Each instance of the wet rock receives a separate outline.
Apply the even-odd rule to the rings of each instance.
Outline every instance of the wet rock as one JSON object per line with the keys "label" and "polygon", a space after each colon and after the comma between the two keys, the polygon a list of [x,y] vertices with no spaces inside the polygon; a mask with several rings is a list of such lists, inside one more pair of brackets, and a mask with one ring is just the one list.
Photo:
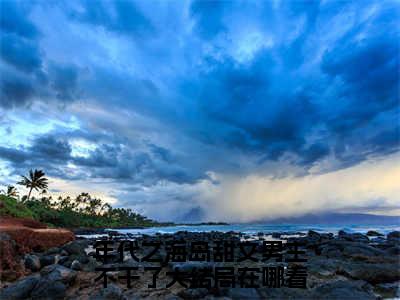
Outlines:
{"label": "wet rock", "polygon": [[85,249],[88,245],[88,241],[84,240],[75,240],[64,245],[62,248],[64,250],[69,254],[76,255],[84,255],[85,253]]}
{"label": "wet rock", "polygon": [[59,256],[57,263],[63,265],[64,265],[65,262],[69,260],[69,257],[67,256],[61,256],[60,258]]}
{"label": "wet rock", "polygon": [[54,282],[48,279],[41,279],[37,285],[35,287],[31,294],[32,299],[50,299],[48,300],[57,299],[64,299],[66,294],[67,286],[63,283],[59,281]]}
{"label": "wet rock", "polygon": [[87,272],[94,272],[96,268],[102,265],[102,263],[97,261],[93,258],[89,258],[89,262],[83,266],[83,270]]}
{"label": "wet rock", "polygon": [[27,268],[34,272],[39,271],[41,267],[41,263],[39,257],[35,255],[26,255],[24,262],[26,268]]}
{"label": "wet rock", "polygon": [[319,241],[321,239],[321,235],[317,232],[312,230],[309,230],[307,235],[310,240],[315,241]]}
{"label": "wet rock", "polygon": [[371,292],[371,286],[362,281],[357,281],[337,280],[339,281],[330,282],[316,288],[311,292],[307,298],[314,299],[336,299],[340,300],[345,299],[376,299],[375,295]]}
{"label": "wet rock", "polygon": [[390,232],[387,236],[387,239],[393,241],[393,240],[397,241],[400,240],[400,231],[394,231]]}
{"label": "wet rock", "polygon": [[350,245],[345,247],[343,250],[343,254],[349,256],[374,256],[383,255],[386,253],[385,252],[381,250],[367,245],[361,244],[353,244],[355,245]]}
{"label": "wet rock", "polygon": [[47,266],[53,264],[57,262],[57,259],[55,255],[44,255],[46,256],[41,256],[40,258],[40,262],[42,267]]}
{"label": "wet rock", "polygon": [[272,238],[278,238],[278,240],[281,236],[281,233],[277,232],[273,232],[275,233],[272,233]]}
{"label": "wet rock", "polygon": [[320,251],[321,255],[325,256],[329,258],[335,258],[340,257],[342,256],[342,252],[336,247],[328,246],[320,249]]}
{"label": "wet rock", "polygon": [[126,299],[123,294],[121,288],[114,284],[110,283],[111,284],[108,284],[107,288],[103,288],[97,291],[92,295],[88,298],[91,300],[105,300],[107,299],[112,300],[116,299],[119,300]]}
{"label": "wet rock", "polygon": [[391,247],[387,249],[386,248],[386,253],[388,253],[390,255],[400,255],[400,246],[394,246],[392,247]]}
{"label": "wet rock", "polygon": [[51,255],[60,254],[61,249],[58,247],[53,247],[49,249],[44,253],[47,255]]}
{"label": "wet rock", "polygon": [[188,288],[190,289],[185,289],[179,292],[178,295],[180,297],[184,299],[201,299],[205,297],[208,293],[208,290],[204,288],[198,288],[194,289]]}
{"label": "wet rock", "polygon": [[0,299],[25,299],[29,298],[31,293],[39,281],[39,275],[35,274],[22,279],[9,286],[5,288],[0,291]]}
{"label": "wet rock", "polygon": [[258,291],[261,297],[261,299],[280,299],[278,300],[285,299],[310,299],[310,294],[308,290],[304,289],[296,289],[290,288],[283,287],[279,288],[259,288]]}
{"label": "wet rock", "polygon": [[400,298],[400,286],[398,282],[394,282],[396,283],[391,283],[379,284],[375,286],[375,289],[376,293],[380,294],[383,298],[396,298],[396,299]]}
{"label": "wet rock", "polygon": [[228,290],[227,296],[235,300],[235,299],[239,300],[244,299],[261,299],[261,297],[255,288],[232,288]]}
{"label": "wet rock", "polygon": [[41,270],[40,274],[48,280],[53,282],[58,281],[69,284],[73,282],[75,280],[76,276],[76,272],[60,265],[51,265],[46,267],[45,267]]}
{"label": "wet rock", "polygon": [[71,265],[71,269],[77,271],[82,270],[82,265],[78,260],[74,260]]}
{"label": "wet rock", "polygon": [[376,231],[371,230],[367,232],[366,235],[369,236],[384,236],[384,235]]}
{"label": "wet rock", "polygon": [[170,269],[173,269],[178,268],[180,272],[190,272],[194,270],[195,269],[212,268],[217,265],[214,263],[195,262],[170,262],[169,265]]}
{"label": "wet rock", "polygon": [[357,242],[369,242],[369,238],[366,236],[360,233],[347,233],[343,231],[339,231],[339,233],[338,235],[340,239],[348,241]]}
{"label": "wet rock", "polygon": [[344,267],[341,273],[349,277],[354,279],[358,279],[366,281],[371,284],[388,283],[394,282],[400,280],[400,269],[398,264],[375,264],[363,263],[361,264],[352,264]]}
{"label": "wet rock", "polygon": [[64,299],[67,289],[74,281],[77,275],[75,271],[71,270],[60,265],[50,265],[43,268],[40,273],[41,277],[31,294],[32,299]]}

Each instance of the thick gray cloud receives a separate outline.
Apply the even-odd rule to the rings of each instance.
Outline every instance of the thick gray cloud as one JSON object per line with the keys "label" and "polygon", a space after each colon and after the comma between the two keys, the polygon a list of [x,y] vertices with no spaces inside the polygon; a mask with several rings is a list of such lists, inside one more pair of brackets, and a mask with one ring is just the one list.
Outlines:
{"label": "thick gray cloud", "polygon": [[[60,123],[58,118],[73,119],[79,129],[52,128],[26,140],[16,141],[20,148],[0,144],[0,157],[15,170],[39,166],[62,178],[100,178],[132,185],[134,189],[153,187],[162,182],[181,185],[194,185],[204,180],[214,183],[211,173],[243,175],[256,174],[281,177],[307,175],[321,165],[318,172],[328,172],[357,165],[373,157],[383,157],[399,150],[399,72],[399,29],[396,22],[400,16],[399,3],[388,1],[363,3],[353,2],[299,1],[279,2],[268,1],[212,2],[204,1],[151,3],[144,1],[93,1],[49,3],[39,1],[34,3],[3,1],[0,5],[10,13],[1,15],[1,81],[0,108],[9,116],[32,109],[32,123],[49,124]],[[283,162],[285,167],[265,168]],[[74,153],[81,146],[86,154]],[[10,126],[11,132],[17,137],[19,132]],[[196,214],[198,205],[194,203],[191,208]]]}

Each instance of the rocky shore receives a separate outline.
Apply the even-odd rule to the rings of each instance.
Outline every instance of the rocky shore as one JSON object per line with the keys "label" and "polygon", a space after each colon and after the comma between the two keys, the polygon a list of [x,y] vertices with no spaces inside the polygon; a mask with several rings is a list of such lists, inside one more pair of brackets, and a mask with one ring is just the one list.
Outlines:
{"label": "rocky shore", "polygon": [[[178,284],[166,289],[164,284],[170,280],[163,271],[158,275],[159,288],[147,288],[152,279],[151,274],[143,273],[139,280],[134,281],[131,288],[127,288],[126,279],[120,279],[122,271],[118,271],[119,266],[134,266],[138,264],[129,256],[129,250],[123,263],[119,263],[112,257],[107,266],[115,267],[116,271],[107,272],[108,288],[103,288],[102,281],[94,281],[100,274],[94,270],[103,264],[95,259],[94,243],[97,239],[89,238],[79,238],[57,247],[42,249],[34,249],[20,257],[25,270],[24,276],[14,282],[11,278],[3,278],[1,285],[0,299],[140,299],[144,298],[153,299],[265,299],[269,298],[282,299],[376,299],[400,297],[399,285],[400,279],[400,232],[395,231],[385,235],[371,231],[366,234],[340,232],[336,235],[318,233],[310,230],[307,234],[298,233],[297,237],[287,237],[287,233],[259,234],[251,236],[233,232],[225,233],[218,232],[202,233],[183,232],[151,236],[141,236],[123,235],[113,232],[101,239],[123,240],[128,239],[135,240],[140,243],[144,241],[162,241],[183,240],[187,242],[200,241],[227,240],[236,241],[251,240],[261,246],[263,241],[271,238],[283,240],[284,243],[296,241],[305,245],[308,272],[306,289],[282,287],[278,288],[261,287],[257,288],[185,288]],[[201,264],[196,262],[170,262],[164,266],[168,272],[178,266],[182,269],[189,270]],[[266,263],[247,261],[238,263],[218,263],[223,266],[248,267],[261,267]],[[7,239],[6,233],[2,233],[1,240]],[[141,262],[140,266],[149,266],[152,264]],[[136,255],[143,256],[143,252],[139,249]],[[166,253],[161,251],[160,256],[164,257]]]}

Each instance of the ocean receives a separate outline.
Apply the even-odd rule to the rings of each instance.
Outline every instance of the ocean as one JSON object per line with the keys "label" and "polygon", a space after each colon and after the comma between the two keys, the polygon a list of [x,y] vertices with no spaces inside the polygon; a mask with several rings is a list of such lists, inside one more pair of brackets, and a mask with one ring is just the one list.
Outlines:
{"label": "ocean", "polygon": [[326,233],[328,232],[336,234],[341,230],[351,233],[354,232],[366,233],[370,230],[378,231],[383,234],[386,234],[392,231],[400,230],[400,224],[386,225],[382,226],[376,225],[361,224],[353,225],[346,225],[340,224],[336,225],[328,224],[330,225],[307,224],[282,224],[278,225],[262,224],[232,224],[228,225],[184,225],[160,227],[156,227],[141,229],[112,229],[121,233],[154,235],[158,233],[163,234],[167,233],[172,234],[179,231],[200,232],[209,232],[214,231],[227,232],[231,231],[238,232],[250,235],[254,235],[260,232],[266,234],[276,232],[291,234],[300,233],[298,232],[307,233],[310,229],[321,233]]}

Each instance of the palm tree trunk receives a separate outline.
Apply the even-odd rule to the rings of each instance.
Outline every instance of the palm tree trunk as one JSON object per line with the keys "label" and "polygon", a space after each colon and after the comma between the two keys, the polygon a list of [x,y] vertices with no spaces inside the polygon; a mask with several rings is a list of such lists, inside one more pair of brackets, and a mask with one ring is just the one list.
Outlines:
{"label": "palm tree trunk", "polygon": [[31,187],[28,194],[27,201],[29,201],[33,187]]}

